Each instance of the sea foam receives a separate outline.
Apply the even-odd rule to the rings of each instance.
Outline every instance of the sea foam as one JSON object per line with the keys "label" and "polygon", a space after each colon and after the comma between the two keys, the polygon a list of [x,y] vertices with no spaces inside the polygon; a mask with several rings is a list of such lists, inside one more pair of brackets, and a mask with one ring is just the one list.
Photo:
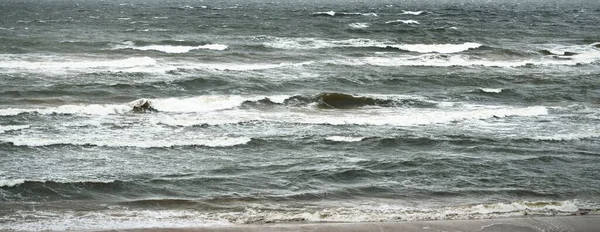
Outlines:
{"label": "sea foam", "polygon": [[387,24],[399,23],[408,24],[420,24],[418,21],[414,20],[403,20],[399,19],[397,20],[384,22]]}
{"label": "sea foam", "polygon": [[157,66],[158,62],[150,57],[133,57],[121,59],[94,59],[90,58],[86,59],[66,57],[52,57],[42,55],[38,56],[19,58],[10,58],[7,60],[3,60],[0,63],[0,69],[6,69],[10,72],[29,72],[52,73],[84,72],[97,71],[142,71]]}
{"label": "sea foam", "polygon": [[25,180],[23,179],[0,179],[0,187],[11,187],[25,183]]}
{"label": "sea foam", "polygon": [[358,48],[363,47],[386,48],[395,48],[406,51],[422,53],[456,53],[480,47],[483,45],[481,44],[472,42],[468,42],[460,44],[400,44],[387,41],[380,41],[368,39],[329,40],[310,38],[270,38],[270,41],[266,42],[265,46],[281,49],[318,49],[325,48],[348,47],[353,47]]}
{"label": "sea foam", "polygon": [[424,11],[403,11],[403,13],[401,14],[408,15],[420,15],[426,12]]}
{"label": "sea foam", "polygon": [[131,49],[147,51],[150,50],[158,51],[166,53],[185,53],[189,52],[193,50],[202,50],[200,49],[222,51],[228,49],[228,45],[218,44],[208,44],[196,46],[169,45],[155,45],[137,46],[132,42],[128,41],[120,45],[115,46],[115,49]]}

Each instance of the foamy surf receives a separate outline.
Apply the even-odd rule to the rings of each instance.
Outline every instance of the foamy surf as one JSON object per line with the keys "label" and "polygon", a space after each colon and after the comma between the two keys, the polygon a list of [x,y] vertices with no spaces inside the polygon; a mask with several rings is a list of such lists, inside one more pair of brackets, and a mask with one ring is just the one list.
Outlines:
{"label": "foamy surf", "polygon": [[36,108],[20,109],[18,108],[0,109],[0,116],[8,116],[21,114],[26,113],[47,115],[58,114],[68,114],[91,115],[102,115],[121,114],[133,111],[132,110],[132,107],[125,104],[120,105],[118,104],[92,104],[90,105],[64,105],[56,107]]}
{"label": "foamy surf", "polygon": [[446,207],[438,207],[418,208],[399,204],[365,203],[353,206],[348,205],[299,209],[285,205],[275,205],[280,210],[263,209],[258,206],[245,208],[238,212],[215,212],[196,210],[140,210],[117,207],[110,209],[90,212],[50,211],[20,211],[14,216],[42,218],[48,218],[44,223],[25,222],[21,223],[7,223],[0,226],[4,230],[20,230],[31,231],[54,230],[60,231],[67,230],[92,230],[109,227],[113,229],[150,228],[185,228],[236,225],[247,225],[269,223],[291,223],[301,221],[305,223],[344,222],[349,223],[451,220],[485,219],[530,216],[564,216],[577,214],[582,209],[597,209],[598,205],[572,200],[564,201],[519,201],[503,203],[495,203]]}
{"label": "foamy surf", "polygon": [[501,88],[480,88],[481,91],[488,93],[500,93],[504,90]]}
{"label": "foamy surf", "polygon": [[19,58],[11,57],[7,60],[0,61],[0,69],[7,69],[8,72],[16,72],[20,71],[25,72],[58,73],[79,72],[102,71],[139,71],[144,72],[143,69],[147,69],[156,66],[159,62],[149,57],[135,57],[120,59],[97,59],[91,58],[87,59],[77,58],[72,58],[67,56],[59,57],[49,57],[42,55],[36,56]]}
{"label": "foamy surf", "polygon": [[[192,146],[213,147],[229,147],[247,144],[252,139],[247,137],[209,137],[195,136],[190,134],[188,138],[174,138],[170,140],[157,139],[151,134],[137,136],[132,132],[128,132],[124,134],[116,134],[108,132],[99,132],[100,136],[95,135],[91,136],[87,136],[83,134],[77,134],[74,136],[61,136],[60,138],[52,137],[42,137],[31,139],[20,136],[1,139],[0,141],[12,143],[15,146],[38,147],[42,147],[59,145],[78,146],[118,147],[155,148],[188,147]],[[145,129],[147,133],[155,133],[150,129]]]}
{"label": "foamy surf", "polygon": [[[380,41],[368,39],[329,40],[310,38],[272,38],[271,41],[265,43],[266,46],[281,49],[312,49],[353,47],[356,48],[364,47],[385,48],[395,48],[407,51],[421,53],[457,53],[480,47],[482,46],[482,44],[470,42],[459,44],[399,44],[387,41]],[[411,21],[406,21],[409,23],[415,23]]]}
{"label": "foamy surf", "polygon": [[426,12],[424,11],[402,11],[404,12],[400,14],[409,15],[420,15]]}
{"label": "foamy surf", "polygon": [[26,180],[22,179],[0,179],[0,187],[11,187],[19,185],[25,183]]}
{"label": "foamy surf", "polygon": [[180,53],[187,53],[193,50],[211,50],[222,51],[228,49],[228,45],[218,44],[209,44],[194,46],[172,45],[156,45],[136,46],[134,42],[129,41],[119,45],[115,46],[115,49],[130,49],[146,51],[152,50],[154,51],[158,51],[166,53],[171,53],[175,54]]}
{"label": "foamy surf", "polygon": [[387,24],[401,23],[406,24],[421,24],[418,21],[414,20],[403,20],[399,19],[397,20],[384,22]]}
{"label": "foamy surf", "polygon": [[590,51],[576,55],[571,56],[567,59],[557,59],[554,57],[540,57],[517,60],[499,60],[476,57],[471,55],[461,54],[451,54],[482,46],[478,44],[467,44],[458,46],[430,46],[414,45],[394,46],[400,49],[423,53],[434,52],[429,54],[423,54],[415,56],[376,56],[348,61],[334,61],[348,65],[355,65],[394,66],[451,67],[451,66],[474,67],[480,66],[485,67],[512,68],[541,66],[541,67],[564,66],[575,66],[587,64],[594,64],[600,60],[600,51]]}
{"label": "foamy surf", "polygon": [[366,28],[370,27],[370,24],[368,23],[350,23],[349,26],[353,28],[360,29]]}
{"label": "foamy surf", "polygon": [[328,140],[336,142],[357,142],[361,141],[366,138],[364,137],[357,137],[339,136],[330,136],[325,139]]}

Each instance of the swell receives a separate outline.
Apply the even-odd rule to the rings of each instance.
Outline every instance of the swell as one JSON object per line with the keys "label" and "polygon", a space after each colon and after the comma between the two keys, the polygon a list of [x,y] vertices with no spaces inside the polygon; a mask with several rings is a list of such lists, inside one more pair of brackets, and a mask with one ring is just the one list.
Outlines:
{"label": "swell", "polygon": [[390,99],[374,97],[354,95],[343,93],[323,93],[315,95],[297,95],[287,98],[281,103],[276,103],[268,98],[266,98],[256,101],[246,101],[242,103],[242,107],[251,108],[282,105],[289,106],[302,107],[310,105],[316,105],[316,107],[323,109],[351,109],[363,107],[422,107],[427,108],[436,107],[436,103],[415,99]]}

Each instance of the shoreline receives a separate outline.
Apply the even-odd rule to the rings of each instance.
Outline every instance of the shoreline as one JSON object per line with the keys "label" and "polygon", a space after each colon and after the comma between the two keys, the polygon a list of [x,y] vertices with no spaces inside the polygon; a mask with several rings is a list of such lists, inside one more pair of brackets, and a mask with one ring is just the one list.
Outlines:
{"label": "shoreline", "polygon": [[253,232],[286,231],[318,231],[331,232],[335,231],[364,232],[376,232],[399,231],[407,232],[434,231],[442,231],[451,232],[455,231],[506,232],[531,232],[548,231],[581,232],[592,232],[600,230],[600,215],[584,215],[580,216],[543,216],[511,218],[457,220],[421,221],[386,222],[326,223],[271,224],[251,225],[214,226],[185,228],[142,228],[120,229],[109,229],[87,230],[85,231],[110,232],[155,232],[159,231],[178,232]]}

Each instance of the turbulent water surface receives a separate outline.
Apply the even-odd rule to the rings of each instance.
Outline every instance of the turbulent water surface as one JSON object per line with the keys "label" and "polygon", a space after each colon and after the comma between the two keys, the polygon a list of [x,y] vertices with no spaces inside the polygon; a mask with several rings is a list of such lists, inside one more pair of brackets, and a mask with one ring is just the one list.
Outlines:
{"label": "turbulent water surface", "polygon": [[[57,230],[108,228],[201,226],[285,222],[361,222],[510,217],[528,215],[565,215],[600,212],[600,199],[600,4],[596,1],[383,1],[282,1],[52,0],[0,0],[0,230]],[[151,109],[134,111],[134,104],[148,99]]]}

